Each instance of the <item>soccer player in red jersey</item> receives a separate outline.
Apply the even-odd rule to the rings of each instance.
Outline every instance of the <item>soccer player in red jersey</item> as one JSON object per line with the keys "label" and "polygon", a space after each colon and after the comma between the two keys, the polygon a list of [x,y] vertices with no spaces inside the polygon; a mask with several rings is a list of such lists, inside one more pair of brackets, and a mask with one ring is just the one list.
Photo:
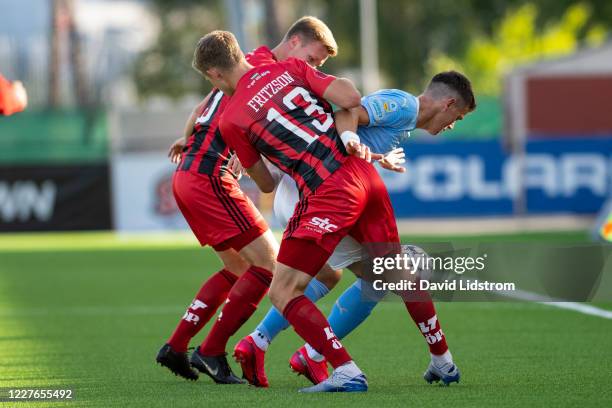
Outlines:
{"label": "soccer player in red jersey", "polygon": [[[179,376],[194,380],[199,377],[190,365],[209,375],[218,383],[241,383],[228,366],[225,355],[225,347],[228,339],[251,315],[268,288],[278,247],[259,211],[241,190],[232,171],[229,148],[221,136],[219,129],[219,119],[229,100],[220,89],[214,89],[194,111],[187,123],[186,136],[172,144],[169,154],[178,165],[173,181],[174,196],[181,211],[202,246],[212,245],[225,267],[208,279],[201,288],[170,338],[158,353],[157,361]],[[281,43],[272,50],[264,45],[246,56],[252,65],[259,65],[290,57],[300,58],[315,66],[321,65],[330,56],[337,55],[337,46],[331,32],[324,23],[313,17],[303,17],[291,27]],[[190,362],[186,353],[189,342],[210,319],[227,297],[227,304],[203,344],[193,352]],[[258,385],[267,386],[267,382]]]}
{"label": "soccer player in red jersey", "polygon": [[382,180],[373,166],[366,161],[349,155],[335,126],[329,101],[344,109],[360,106],[360,96],[351,81],[326,75],[313,69],[302,61],[294,59],[255,68],[246,61],[233,35],[229,32],[215,31],[202,38],[195,52],[193,65],[217,87],[232,97],[222,117],[220,127],[225,139],[235,150],[242,164],[263,192],[274,190],[275,182],[260,154],[294,179],[302,196],[284,234],[278,257],[278,262],[270,293],[271,300],[293,326],[297,333],[323,354],[335,369],[330,379],[303,391],[309,392],[332,391],[367,391],[367,380],[330,328],[326,319],[311,301],[304,296],[304,288],[325,263],[338,242],[348,233],[360,242],[387,243],[378,247],[380,256],[399,249],[399,238],[391,204]]}

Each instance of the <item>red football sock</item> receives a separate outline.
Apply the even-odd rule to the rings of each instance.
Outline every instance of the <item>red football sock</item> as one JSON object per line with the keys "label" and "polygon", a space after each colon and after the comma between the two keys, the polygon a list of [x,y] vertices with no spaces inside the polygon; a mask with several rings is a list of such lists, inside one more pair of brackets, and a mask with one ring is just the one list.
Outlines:
{"label": "red football sock", "polygon": [[175,351],[182,352],[187,351],[188,343],[201,329],[210,319],[215,313],[218,308],[226,299],[230,290],[238,278],[237,276],[227,270],[223,269],[210,277],[202,286],[173,333],[168,342]]}
{"label": "red football sock", "polygon": [[214,356],[224,354],[227,343],[229,339],[250,317],[255,311],[258,304],[265,295],[270,285],[272,277],[272,273],[265,269],[255,266],[251,266],[236,282],[229,293],[227,301],[213,327],[200,347],[200,353],[207,356]]}
{"label": "red football sock", "polygon": [[334,368],[353,360],[332,331],[328,322],[324,316],[314,304],[306,296],[302,295],[291,300],[286,306],[283,311],[283,315],[291,324],[299,335],[316,350],[324,356]]}
{"label": "red football sock", "polygon": [[405,301],[405,305],[412,319],[417,325],[429,346],[430,352],[436,355],[444,354],[448,349],[445,337],[438,320],[433,302],[428,292],[419,290],[418,293],[412,293],[420,301]]}

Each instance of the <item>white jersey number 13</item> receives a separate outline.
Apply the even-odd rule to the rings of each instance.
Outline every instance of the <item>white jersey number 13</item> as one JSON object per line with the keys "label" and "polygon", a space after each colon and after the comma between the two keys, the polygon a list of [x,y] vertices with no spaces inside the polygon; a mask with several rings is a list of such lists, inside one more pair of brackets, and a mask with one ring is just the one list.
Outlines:
{"label": "white jersey number 13", "polygon": [[[324,111],[323,107],[318,105],[316,99],[313,98],[307,90],[301,87],[296,87],[283,98],[283,103],[290,109],[296,109],[297,107],[292,101],[300,94],[309,105],[303,111],[310,116],[315,112],[326,115],[326,120],[322,123],[316,119],[312,119],[312,125],[321,132],[325,132],[330,128],[333,123],[333,119],[331,114]],[[309,145],[315,141],[319,136],[312,136],[287,119],[278,111],[274,108],[269,108],[267,115],[267,121],[276,121],[288,130],[305,141]]]}

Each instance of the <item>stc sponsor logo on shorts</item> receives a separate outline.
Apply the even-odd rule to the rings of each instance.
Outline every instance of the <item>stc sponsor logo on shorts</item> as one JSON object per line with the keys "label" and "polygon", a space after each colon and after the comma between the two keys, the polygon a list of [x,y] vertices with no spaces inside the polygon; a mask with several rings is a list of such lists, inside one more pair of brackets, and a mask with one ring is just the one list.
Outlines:
{"label": "stc sponsor logo on shorts", "polygon": [[318,233],[323,234],[327,232],[333,232],[337,230],[338,226],[332,223],[329,218],[313,217],[309,222],[307,228],[312,231]]}

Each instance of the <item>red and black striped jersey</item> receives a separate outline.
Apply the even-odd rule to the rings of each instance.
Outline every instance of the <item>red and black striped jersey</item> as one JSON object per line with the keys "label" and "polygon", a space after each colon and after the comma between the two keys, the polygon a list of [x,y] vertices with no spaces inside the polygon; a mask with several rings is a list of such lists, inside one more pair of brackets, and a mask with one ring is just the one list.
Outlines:
{"label": "red and black striped jersey", "polygon": [[[221,136],[219,128],[219,120],[229,100],[219,89],[213,89],[210,94],[208,100],[198,113],[193,129],[192,134],[187,141],[181,162],[176,171],[190,171],[215,176],[222,176],[229,173],[227,165],[231,151]],[[261,46],[245,56],[248,62],[255,66],[272,63],[277,60],[271,50],[265,46]]]}
{"label": "red and black striped jersey", "polygon": [[323,93],[335,78],[314,69],[301,60],[291,58],[285,61],[253,68],[241,78],[222,116],[220,127],[226,141],[235,151],[244,167],[249,168],[257,162],[262,154],[271,162],[294,179],[302,194],[307,195],[315,191],[322,182],[340,167],[347,157],[346,150],[336,130],[330,105],[323,97]]}

